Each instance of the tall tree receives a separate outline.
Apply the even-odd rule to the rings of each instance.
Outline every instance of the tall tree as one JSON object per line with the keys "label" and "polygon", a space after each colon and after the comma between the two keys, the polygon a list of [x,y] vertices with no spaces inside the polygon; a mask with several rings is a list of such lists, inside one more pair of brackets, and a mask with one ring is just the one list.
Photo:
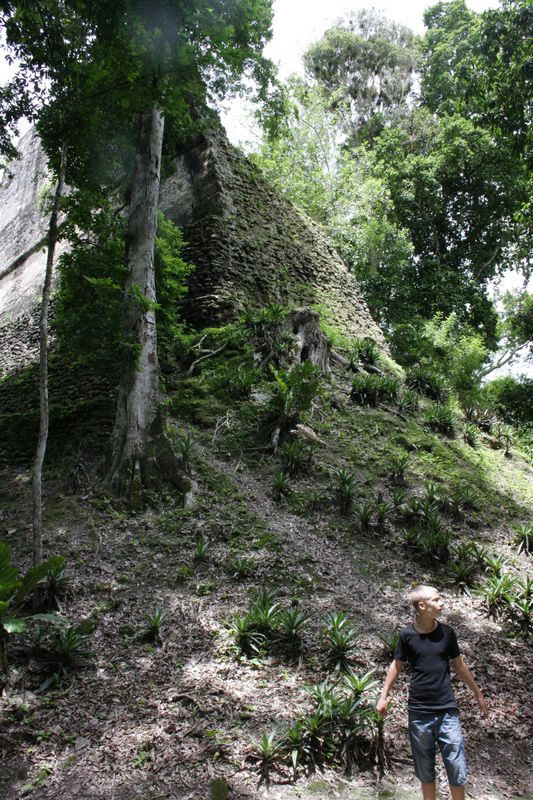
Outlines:
{"label": "tall tree", "polygon": [[374,127],[382,125],[384,117],[396,109],[404,107],[412,90],[419,53],[418,40],[408,28],[390,21],[374,10],[362,10],[326,31],[321,40],[311,46],[304,55],[304,63],[308,77],[322,89],[330,107],[341,120],[346,134],[355,139],[371,134]]}
{"label": "tall tree", "polygon": [[[43,136],[50,118],[55,118],[60,138],[47,142],[50,162],[56,182],[47,235],[47,255],[39,321],[40,354],[39,359],[39,432],[32,470],[33,535],[33,565],[40,565],[43,559],[42,546],[43,534],[42,471],[47,446],[49,423],[48,367],[48,320],[54,258],[59,232],[59,217],[68,160],[68,151],[76,133],[75,108],[79,114],[83,69],[90,43],[89,30],[85,20],[74,12],[70,3],[59,0],[30,0],[26,2],[2,1],[0,16],[6,28],[6,37],[10,56],[18,61],[18,73],[2,96],[8,111],[2,134],[6,139],[21,114],[25,113],[35,119]],[[8,155],[13,155],[9,143],[3,146]]]}
{"label": "tall tree", "polygon": [[103,8],[98,21],[98,36],[105,58],[105,68],[130,80],[130,89],[122,94],[122,104],[138,117],[138,140],[129,206],[127,240],[124,334],[131,349],[122,366],[114,427],[111,437],[105,482],[117,494],[128,497],[136,487],[149,488],[163,478],[183,488],[177,462],[165,433],[159,393],[159,375],[155,310],[154,249],[165,114],[179,118],[184,129],[191,121],[191,106],[202,106],[209,95],[220,95],[239,85],[242,74],[257,78],[264,86],[269,76],[269,64],[261,57],[262,49],[270,34],[272,0],[202,0],[193,4],[185,0],[118,0]]}

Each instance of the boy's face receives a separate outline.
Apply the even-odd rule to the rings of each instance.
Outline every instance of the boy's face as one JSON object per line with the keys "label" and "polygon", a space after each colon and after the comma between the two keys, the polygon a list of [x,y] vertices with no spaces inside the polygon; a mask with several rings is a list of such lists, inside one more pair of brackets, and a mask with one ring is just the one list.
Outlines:
{"label": "boy's face", "polygon": [[431,591],[425,599],[419,602],[419,606],[420,612],[429,617],[436,618],[442,610],[444,604],[440,594],[436,589],[432,589]]}

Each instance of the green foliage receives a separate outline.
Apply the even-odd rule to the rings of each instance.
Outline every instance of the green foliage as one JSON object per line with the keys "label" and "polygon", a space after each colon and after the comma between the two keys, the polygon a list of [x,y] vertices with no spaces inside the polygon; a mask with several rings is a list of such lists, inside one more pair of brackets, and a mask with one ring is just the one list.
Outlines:
{"label": "green foliage", "polygon": [[464,441],[472,447],[476,447],[479,439],[479,430],[475,424],[466,422],[463,426],[462,431],[462,437]]}
{"label": "green foliage", "polygon": [[355,493],[355,474],[341,467],[337,470],[335,475],[336,479],[336,496],[340,512],[343,514],[348,514],[351,510]]}
{"label": "green foliage", "polygon": [[270,773],[279,755],[280,747],[280,743],[277,732],[273,731],[272,732],[263,734],[262,738],[256,743],[255,747],[260,773],[260,782],[264,781],[268,787],[270,781]]}
{"label": "green foliage", "polygon": [[26,627],[26,622],[20,615],[24,605],[38,588],[41,582],[45,580],[49,574],[56,574],[64,565],[64,558],[60,557],[51,558],[39,566],[28,569],[23,575],[18,568],[11,563],[11,551],[9,545],[5,542],[0,540],[0,646],[2,650],[2,662],[0,662],[0,669],[8,668],[5,653],[5,642],[11,633],[22,633]]}
{"label": "green foliage", "polygon": [[491,381],[484,386],[481,393],[481,399],[498,417],[511,424],[533,424],[533,380],[525,377],[518,379],[511,376],[506,376]]}
{"label": "green foliage", "polygon": [[296,438],[291,441],[284,444],[281,452],[281,456],[283,471],[287,474],[294,477],[309,471],[314,449],[311,442],[300,438]]}
{"label": "green foliage", "polygon": [[313,401],[319,392],[321,379],[316,368],[309,360],[296,365],[290,372],[273,370],[274,380],[271,397],[266,408],[265,423],[269,432],[279,429],[281,438],[297,424],[302,413],[309,410]]}
{"label": "green foliage", "polygon": [[514,526],[515,534],[513,538],[513,543],[517,548],[518,552],[532,553],[533,547],[533,524],[521,523]]}
{"label": "green foliage", "polygon": [[362,531],[366,531],[370,528],[374,512],[374,505],[370,502],[364,502],[354,508],[354,515]]}
{"label": "green foliage", "polygon": [[[374,691],[376,683],[371,672],[359,676],[349,673],[340,681],[332,683],[327,680],[309,689],[312,707],[307,715],[296,718],[280,735],[278,741],[272,733],[272,740],[264,742],[263,748],[270,758],[272,742],[280,741],[280,748],[273,758],[281,763],[288,762],[295,780],[300,769],[305,768],[312,770],[321,769],[328,763],[342,765],[348,775],[357,767],[373,766],[383,756],[380,729],[381,724],[374,710]],[[261,768],[262,759],[259,755],[258,760]]]}
{"label": "green foliage", "polygon": [[449,394],[447,385],[444,376],[429,367],[418,365],[407,370],[405,382],[408,387],[438,402],[443,403],[448,399]]}
{"label": "green foliage", "polygon": [[389,470],[391,479],[394,484],[403,484],[405,477],[405,471],[409,462],[409,455],[404,452],[400,452],[393,455],[389,463]]}
{"label": "green foliage", "polygon": [[[55,299],[54,328],[57,338],[59,350],[71,360],[90,366],[103,375],[115,369],[122,355],[127,352],[135,359],[137,351],[135,343],[123,335],[125,265],[125,219],[113,208],[113,198],[81,192],[70,197],[67,209],[68,219],[67,233],[71,249],[59,259],[60,284]],[[158,347],[163,369],[173,359],[175,351],[184,334],[184,327],[180,320],[180,306],[187,290],[186,283],[192,268],[183,261],[180,254],[184,246],[180,230],[160,214],[158,221],[155,264],[157,303]],[[141,302],[141,296],[137,293],[130,302]]]}
{"label": "green foliage", "polygon": [[398,382],[395,378],[382,376],[374,374],[356,374],[352,380],[352,387],[350,397],[356,403],[363,405],[377,406],[379,402],[384,402],[389,401],[394,402],[398,394],[399,388]]}
{"label": "green foliage", "polygon": [[464,558],[455,561],[450,564],[450,570],[455,581],[461,590],[464,592],[472,585],[476,568],[476,565]]}
{"label": "green foliage", "polygon": [[228,623],[229,632],[235,637],[238,646],[242,653],[248,657],[260,655],[266,651],[281,651],[291,658],[299,656],[303,651],[303,631],[309,619],[308,615],[304,613],[297,607],[283,609],[277,599],[276,593],[266,588],[255,592],[251,606],[245,614],[235,613]]}
{"label": "green foliage", "polygon": [[378,347],[374,340],[368,337],[364,337],[366,338],[354,340],[353,348],[350,354],[350,365],[353,370],[359,366],[376,366],[379,360],[380,352]]}
{"label": "green foliage", "polygon": [[323,636],[326,646],[326,657],[327,663],[337,671],[349,672],[349,660],[355,648],[357,638],[357,634],[351,626],[343,611],[329,613],[326,618],[323,629]]}
{"label": "green foliage", "polygon": [[161,609],[157,609],[152,613],[147,613],[146,616],[145,626],[140,637],[145,641],[150,642],[161,642],[161,631],[168,619],[168,614]]}
{"label": "green foliage", "polygon": [[399,629],[395,627],[378,635],[382,643],[382,653],[385,660],[389,662],[393,659],[399,639],[400,635]]}
{"label": "green foliage", "polygon": [[496,618],[502,614],[505,608],[509,606],[511,599],[514,582],[513,578],[507,573],[500,575],[494,573],[480,589],[480,593],[486,604],[488,615]]}
{"label": "green foliage", "polygon": [[309,620],[309,615],[304,613],[297,607],[281,610],[278,622],[276,643],[292,658],[299,656],[303,651],[303,644],[302,633]]}
{"label": "green foliage", "polygon": [[253,563],[250,559],[238,556],[231,560],[230,565],[230,569],[234,577],[240,580],[244,580],[249,577],[253,569]]}
{"label": "green foliage", "polygon": [[326,98],[330,108],[341,121],[344,131],[353,138],[357,135],[371,138],[374,128],[384,124],[384,117],[394,110],[405,106],[413,80],[418,56],[417,39],[407,27],[389,21],[373,9],[359,11],[327,30],[321,40],[311,46],[304,55],[304,62],[307,73],[314,78]]}
{"label": "green foliage", "polygon": [[195,553],[194,557],[196,562],[201,562],[206,560],[209,547],[209,543],[204,539],[200,533],[198,533],[195,538]]}
{"label": "green foliage", "polygon": [[414,413],[418,410],[419,404],[419,397],[416,391],[408,388],[403,388],[399,393],[397,400],[397,405],[398,411],[402,414],[406,413],[409,414]]}
{"label": "green foliage", "polygon": [[437,403],[427,409],[424,415],[424,423],[428,426],[430,430],[450,436],[454,436],[454,427],[457,420],[457,416],[453,409],[448,405]]}
{"label": "green foliage", "polygon": [[275,499],[282,503],[290,494],[291,490],[289,477],[284,471],[276,471],[273,476],[273,492]]}

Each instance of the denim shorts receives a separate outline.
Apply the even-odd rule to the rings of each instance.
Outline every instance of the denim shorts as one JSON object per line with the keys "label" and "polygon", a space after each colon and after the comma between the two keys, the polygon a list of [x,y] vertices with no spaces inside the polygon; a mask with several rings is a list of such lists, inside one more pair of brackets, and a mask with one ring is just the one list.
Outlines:
{"label": "denim shorts", "polygon": [[415,772],[418,779],[424,783],[433,783],[435,779],[435,765],[436,743],[440,750],[450,786],[461,786],[466,783],[467,771],[463,738],[457,711],[453,710],[432,713],[409,711],[409,733]]}

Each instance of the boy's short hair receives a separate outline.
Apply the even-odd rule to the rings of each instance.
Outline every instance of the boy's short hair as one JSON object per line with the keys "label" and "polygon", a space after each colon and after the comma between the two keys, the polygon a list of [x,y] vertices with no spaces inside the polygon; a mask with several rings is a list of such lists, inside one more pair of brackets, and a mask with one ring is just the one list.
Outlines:
{"label": "boy's short hair", "polygon": [[408,595],[407,599],[410,605],[412,605],[415,611],[418,612],[418,604],[428,598],[430,594],[436,591],[434,587],[427,585],[418,585],[413,588]]}

